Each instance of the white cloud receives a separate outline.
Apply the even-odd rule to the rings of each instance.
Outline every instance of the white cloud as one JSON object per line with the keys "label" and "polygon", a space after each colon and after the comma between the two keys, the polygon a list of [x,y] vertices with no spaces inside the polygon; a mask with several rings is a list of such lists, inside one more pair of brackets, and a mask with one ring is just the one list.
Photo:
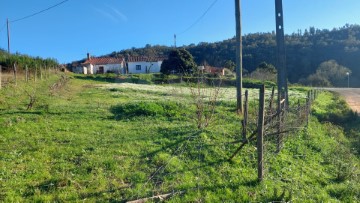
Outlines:
{"label": "white cloud", "polygon": [[103,9],[97,8],[94,7],[93,9],[104,17],[110,20],[115,23],[123,22],[127,22],[128,20],[127,16],[125,15],[117,9],[111,6],[107,5],[106,4],[107,9]]}
{"label": "white cloud", "polygon": [[121,12],[117,9],[113,7],[107,6],[123,21],[123,22],[127,22],[128,20],[127,16]]}

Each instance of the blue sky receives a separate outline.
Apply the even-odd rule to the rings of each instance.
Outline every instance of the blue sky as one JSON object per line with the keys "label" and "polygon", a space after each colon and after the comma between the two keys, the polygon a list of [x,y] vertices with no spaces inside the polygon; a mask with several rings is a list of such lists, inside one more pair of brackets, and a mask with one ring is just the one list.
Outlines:
{"label": "blue sky", "polygon": [[[97,56],[133,47],[143,47],[147,44],[154,45],[165,45],[172,46],[174,42],[173,35],[177,33],[177,45],[187,45],[193,43],[219,41],[233,37],[235,33],[234,0],[218,0],[200,21],[198,20],[215,0],[68,0],[66,3],[35,16],[15,22],[10,24],[11,36],[11,51],[34,56],[57,58],[60,63],[65,63],[84,58],[87,52]],[[352,24],[360,24],[360,0],[283,0],[284,14],[284,28],[286,33],[293,33],[299,29],[303,30],[311,26],[322,29],[331,29],[335,27],[341,27],[347,23]],[[243,33],[270,32],[274,30],[275,24],[274,0],[242,0],[242,17]],[[5,25],[7,17],[11,21],[21,18],[61,2],[63,0],[0,0],[0,48],[7,49],[6,29]]]}

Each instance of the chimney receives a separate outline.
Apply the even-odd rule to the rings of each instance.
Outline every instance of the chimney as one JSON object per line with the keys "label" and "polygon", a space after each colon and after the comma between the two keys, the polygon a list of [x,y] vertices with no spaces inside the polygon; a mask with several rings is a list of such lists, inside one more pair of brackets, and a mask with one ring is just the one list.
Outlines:
{"label": "chimney", "polygon": [[87,53],[87,59],[90,60],[91,56],[90,57],[90,53]]}

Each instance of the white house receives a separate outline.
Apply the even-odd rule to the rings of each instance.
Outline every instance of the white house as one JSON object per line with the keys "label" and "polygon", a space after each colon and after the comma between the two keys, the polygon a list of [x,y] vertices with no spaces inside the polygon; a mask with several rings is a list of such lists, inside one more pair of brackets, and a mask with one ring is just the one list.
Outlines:
{"label": "white house", "polygon": [[94,74],[113,73],[117,73],[124,74],[125,72],[125,60],[122,58],[115,58],[107,57],[93,58],[88,54],[87,60],[83,63],[82,62],[82,67],[77,67],[76,70],[77,72],[81,72],[84,74]]}
{"label": "white house", "polygon": [[162,63],[165,58],[163,57],[129,57],[127,60],[127,64],[128,72],[129,74],[148,73],[158,73],[160,72],[160,68]]}

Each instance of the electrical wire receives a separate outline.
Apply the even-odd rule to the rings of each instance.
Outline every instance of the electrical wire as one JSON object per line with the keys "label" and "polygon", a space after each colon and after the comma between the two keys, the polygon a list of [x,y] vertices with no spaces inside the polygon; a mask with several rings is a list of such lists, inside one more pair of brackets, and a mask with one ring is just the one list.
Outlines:
{"label": "electrical wire", "polygon": [[62,4],[66,3],[66,2],[70,0],[65,0],[63,1],[62,1],[54,5],[42,10],[26,16],[22,17],[12,21],[10,22],[12,23],[27,19],[28,18],[35,16],[51,9],[61,5]]}
{"label": "electrical wire", "polygon": [[191,29],[202,20],[211,9],[217,2],[219,0],[214,0],[214,1],[201,16],[192,24],[186,29],[182,32],[179,34],[177,35],[181,35],[185,33]]}

